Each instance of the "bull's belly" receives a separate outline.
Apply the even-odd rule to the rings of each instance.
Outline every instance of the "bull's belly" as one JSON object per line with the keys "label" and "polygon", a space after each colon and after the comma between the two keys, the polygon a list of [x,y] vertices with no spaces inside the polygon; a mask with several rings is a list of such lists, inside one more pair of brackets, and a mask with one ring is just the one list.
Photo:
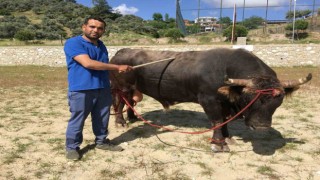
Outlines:
{"label": "bull's belly", "polygon": [[186,88],[182,86],[175,82],[169,81],[164,81],[159,84],[159,82],[157,81],[149,81],[147,85],[142,84],[138,84],[139,89],[142,93],[154,98],[158,100],[159,101],[165,101],[171,104],[174,104],[184,102],[198,102],[196,94],[193,94],[190,90],[190,88]]}

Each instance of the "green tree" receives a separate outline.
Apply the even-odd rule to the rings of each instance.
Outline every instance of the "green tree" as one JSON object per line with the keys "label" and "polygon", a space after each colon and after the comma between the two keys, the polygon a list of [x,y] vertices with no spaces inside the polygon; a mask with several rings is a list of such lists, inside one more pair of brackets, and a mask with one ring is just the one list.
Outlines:
{"label": "green tree", "polygon": [[131,31],[135,32],[136,33],[142,34],[144,32],[144,28],[143,19],[137,16],[133,15],[126,15],[121,17],[120,17],[115,20],[115,23],[118,24],[118,32]]}
{"label": "green tree", "polygon": [[[295,29],[294,34],[295,32],[295,37],[296,39],[305,38],[309,35],[308,34],[305,30],[307,29],[309,24],[306,20],[302,19],[295,21]],[[289,24],[284,28],[290,32],[285,35],[290,37],[292,36],[292,32],[291,32],[293,29],[293,23]]]}
{"label": "green tree", "polygon": [[167,12],[165,15],[165,21],[168,22],[170,21],[169,16],[169,14]]}
{"label": "green tree", "polygon": [[[301,18],[306,17],[310,15],[312,11],[308,9],[306,10],[297,10],[295,13],[295,17],[297,18]],[[293,19],[294,15],[294,12],[292,11],[288,11],[286,14],[286,19],[290,20]]]}
{"label": "green tree", "polygon": [[152,27],[160,30],[161,29],[166,29],[167,28],[167,24],[163,21],[148,21],[148,23],[147,24]]}
{"label": "green tree", "polygon": [[106,0],[92,0],[93,8],[92,6],[91,11],[92,15],[103,17],[107,16],[105,15],[111,13],[111,8]]}
{"label": "green tree", "polygon": [[11,15],[10,11],[6,9],[0,9],[0,15]]}
{"label": "green tree", "polygon": [[[302,19],[295,21],[295,30],[300,31],[305,31],[308,27],[308,22],[305,20]],[[284,28],[287,30],[292,30],[293,28],[293,23],[289,24]]]}
{"label": "green tree", "polygon": [[256,29],[261,25],[263,24],[264,20],[263,18],[256,16],[251,16],[251,17],[246,19],[242,22],[243,26],[244,26],[248,29],[250,30],[251,29]]}
{"label": "green tree", "polygon": [[25,29],[21,29],[23,30],[19,30],[14,36],[14,38],[15,38],[21,41],[26,41],[33,40],[35,37],[35,33],[32,31]]}
{"label": "green tree", "polygon": [[16,33],[17,29],[15,25],[16,24],[5,22],[1,22],[0,27],[0,38],[13,38],[14,34]]}
{"label": "green tree", "polygon": [[180,30],[176,28],[170,28],[172,29],[168,29],[165,34],[165,37],[169,37],[171,41],[176,42],[181,38],[185,36],[180,32]]}
{"label": "green tree", "polygon": [[231,17],[221,17],[218,22],[218,24],[221,24],[224,29],[228,27],[232,24],[232,22],[230,18]]}
{"label": "green tree", "polygon": [[161,13],[154,13],[153,16],[152,16],[154,21],[163,21],[163,17]]}
{"label": "green tree", "polygon": [[199,28],[200,30],[199,24],[193,24],[190,26],[186,26],[186,31],[187,29],[188,34],[195,34],[199,32]]}
{"label": "green tree", "polygon": [[[245,27],[241,25],[237,25],[235,28],[235,38],[234,36],[235,40],[237,37],[246,37],[248,33],[248,29]],[[226,37],[227,37],[227,41],[231,41],[232,35],[232,25],[230,26],[223,31],[223,36]]]}

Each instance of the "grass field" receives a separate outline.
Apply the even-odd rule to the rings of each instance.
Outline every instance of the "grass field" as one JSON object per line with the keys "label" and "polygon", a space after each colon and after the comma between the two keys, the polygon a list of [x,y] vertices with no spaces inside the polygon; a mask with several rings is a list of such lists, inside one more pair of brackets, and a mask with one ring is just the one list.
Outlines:
{"label": "grass field", "polygon": [[[59,67],[37,66],[0,66],[1,77],[0,80],[0,88],[9,88],[23,86],[33,86],[45,89],[59,88],[59,89],[67,87],[67,71],[66,67]],[[316,86],[320,86],[319,80],[320,74],[320,67],[315,67],[310,66],[306,67],[289,67],[291,68],[283,67],[278,67],[272,68],[277,72],[279,79],[295,79],[305,77],[308,73],[312,73],[314,78],[312,82]]]}
{"label": "grass field", "polygon": [[[320,89],[320,67],[310,67],[274,68],[280,79],[294,79],[305,77],[309,72],[313,73],[313,81],[302,86],[291,98],[287,98],[273,116],[273,125],[271,130],[265,133],[258,133],[247,130],[242,121],[234,121],[229,124],[230,132],[234,139],[235,144],[230,145],[231,153],[212,153],[207,139],[211,137],[211,133],[194,136],[180,134],[156,129],[139,121],[133,123],[127,128],[115,128],[113,116],[110,120],[110,138],[125,148],[124,152],[105,152],[93,148],[93,135],[90,120],[86,121],[84,132],[84,142],[82,146],[82,158],[78,161],[66,161],[64,147],[65,131],[69,115],[66,95],[67,91],[67,71],[65,67],[29,66],[0,66],[0,179],[89,179],[123,179],[152,180],[159,179],[184,180],[195,179],[199,180],[216,179],[246,180],[263,179],[320,179]],[[149,97],[145,97],[143,101],[136,106],[136,110],[147,120],[185,131],[199,131],[211,127],[202,109],[197,104],[186,103],[173,106],[171,111],[163,114],[161,105]]]}

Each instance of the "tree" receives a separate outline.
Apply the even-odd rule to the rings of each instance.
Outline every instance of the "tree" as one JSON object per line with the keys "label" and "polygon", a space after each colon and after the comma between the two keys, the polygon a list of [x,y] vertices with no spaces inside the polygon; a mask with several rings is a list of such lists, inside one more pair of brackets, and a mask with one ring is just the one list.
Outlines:
{"label": "tree", "polygon": [[117,23],[119,28],[118,31],[118,32],[131,31],[135,32],[136,33],[142,34],[144,32],[144,28],[143,19],[137,16],[133,15],[126,15],[121,17],[120,17],[115,20],[115,23]]}
{"label": "tree", "polygon": [[[308,32],[307,34],[305,31],[308,27],[308,22],[306,20],[302,19],[295,21],[295,32],[293,32],[297,35],[295,36],[298,40],[300,38],[304,38],[308,36]],[[285,27],[286,30],[291,31],[293,30],[293,23],[290,24]],[[287,33],[286,36],[290,36],[291,38],[292,34],[293,33]]]}
{"label": "tree", "polygon": [[107,18],[108,13],[109,14],[112,14],[112,8],[111,8],[106,0],[92,0],[93,8],[91,10],[92,15],[98,16],[103,18]]}
{"label": "tree", "polygon": [[169,14],[167,12],[165,15],[165,22],[169,22]]}
{"label": "tree", "polygon": [[170,28],[172,29],[168,29],[165,34],[165,37],[169,37],[171,41],[175,42],[179,40],[180,38],[184,37],[184,36],[179,29],[175,28]]}
{"label": "tree", "polygon": [[262,25],[262,24],[264,21],[264,19],[260,17],[256,16],[251,16],[251,17],[246,19],[242,22],[245,27],[250,30],[251,29],[257,29],[258,27],[258,26]]}
{"label": "tree", "polygon": [[231,17],[221,17],[218,22],[219,25],[220,23],[223,27],[224,28],[229,27],[232,23],[231,19],[229,18]]}
{"label": "tree", "polygon": [[19,39],[17,40],[24,41],[33,40],[35,37],[35,33],[32,31],[25,29],[21,29],[23,30],[19,30],[14,36],[14,38]]}
{"label": "tree", "polygon": [[0,15],[11,15],[10,11],[6,9],[0,9]]}
{"label": "tree", "polygon": [[16,28],[15,24],[6,22],[1,22],[0,27],[0,38],[13,38],[13,37],[17,30],[17,26]]}
{"label": "tree", "polygon": [[[248,32],[247,28],[241,25],[237,25],[235,28],[235,37],[233,38],[242,37],[246,37],[248,33]],[[226,29],[223,32],[223,36],[227,37],[227,41],[231,41],[232,35],[232,25],[230,26]]]}
{"label": "tree", "polygon": [[188,34],[194,34],[198,33],[198,32],[200,28],[199,24],[193,24],[189,26],[186,26],[186,31],[187,29]]}
{"label": "tree", "polygon": [[154,13],[153,16],[152,16],[154,21],[163,21],[163,17],[161,13]]}
{"label": "tree", "polygon": [[[301,11],[297,10],[295,13],[295,17],[298,18],[308,17],[311,13],[312,11],[308,9],[306,10],[299,10]],[[286,19],[290,20],[293,19],[294,15],[294,12],[292,11],[288,11],[286,14]]]}

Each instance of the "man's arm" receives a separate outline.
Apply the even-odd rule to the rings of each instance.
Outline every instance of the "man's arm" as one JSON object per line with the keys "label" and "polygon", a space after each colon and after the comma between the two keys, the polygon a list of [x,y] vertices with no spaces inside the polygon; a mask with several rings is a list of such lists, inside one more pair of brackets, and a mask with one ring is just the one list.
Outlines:
{"label": "man's arm", "polygon": [[78,55],[74,57],[74,61],[75,60],[83,66],[83,67],[94,70],[115,70],[119,72],[127,72],[133,70],[133,69],[131,66],[127,65],[120,65],[105,63],[99,61],[93,60],[86,54],[81,54],[83,55]]}

